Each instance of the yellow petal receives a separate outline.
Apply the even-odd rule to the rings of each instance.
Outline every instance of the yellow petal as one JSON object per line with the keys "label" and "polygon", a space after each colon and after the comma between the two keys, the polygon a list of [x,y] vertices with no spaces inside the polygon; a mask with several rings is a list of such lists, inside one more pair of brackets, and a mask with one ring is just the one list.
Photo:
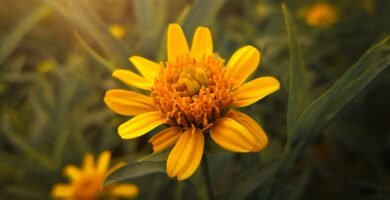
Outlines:
{"label": "yellow petal", "polygon": [[158,152],[164,149],[173,144],[178,140],[181,135],[182,131],[179,127],[171,127],[161,131],[152,137],[149,141],[153,146],[153,150],[154,152]]}
{"label": "yellow petal", "polygon": [[53,199],[62,198],[70,198],[72,195],[73,191],[73,187],[71,185],[61,184],[55,184],[52,189],[51,194],[51,195]]}
{"label": "yellow petal", "polygon": [[84,173],[89,174],[90,174],[94,173],[95,169],[95,164],[93,155],[91,153],[87,153],[84,157],[83,164],[83,169]]}
{"label": "yellow petal", "polygon": [[151,112],[147,112],[136,116],[119,126],[118,131],[121,138],[126,139],[130,139],[138,137],[147,133],[156,127],[164,123],[165,121],[166,120],[161,117],[161,115],[160,111],[155,111]]}
{"label": "yellow petal", "polygon": [[212,37],[211,33],[209,29],[205,27],[198,27],[195,32],[194,35],[192,43],[190,55],[194,58],[199,59],[206,55],[207,56],[212,54],[213,52],[213,48]]}
{"label": "yellow petal", "polygon": [[79,179],[79,178],[81,174],[81,172],[79,168],[78,168],[74,165],[67,165],[64,169],[65,175],[71,179],[71,181],[73,181]]}
{"label": "yellow petal", "polygon": [[262,150],[268,144],[268,140],[267,136],[264,131],[258,123],[250,117],[242,112],[232,110],[228,112],[228,116],[230,117],[244,126],[248,129],[250,133],[254,136],[256,140],[256,144],[252,151],[255,152]]}
{"label": "yellow petal", "polygon": [[140,76],[129,70],[118,69],[113,72],[112,76],[131,86],[142,89],[146,90],[150,90],[150,89],[152,86],[152,81],[144,78]]}
{"label": "yellow petal", "polygon": [[157,109],[154,104],[152,99],[149,97],[135,92],[119,89],[113,89],[107,91],[104,98],[104,101],[109,108],[115,112],[119,114],[132,116],[140,114],[147,112],[156,111]]}
{"label": "yellow petal", "polygon": [[180,137],[178,141],[175,146],[170,153],[167,160],[167,172],[168,176],[173,177],[177,175],[177,171],[179,170],[176,170],[178,162],[182,153],[188,144],[191,138],[191,129],[187,129]]}
{"label": "yellow petal", "polygon": [[194,142],[194,146],[192,147],[187,147],[192,149],[192,157],[188,159],[188,160],[182,170],[180,170],[177,176],[178,180],[182,180],[186,179],[192,175],[195,172],[199,165],[201,161],[203,155],[204,145],[204,136],[203,132],[199,129],[196,129],[194,133],[191,133],[194,135],[196,142]]}
{"label": "yellow petal", "polygon": [[251,46],[244,46],[235,52],[230,59],[227,65],[227,67],[231,69],[232,74],[233,78],[237,80],[235,87],[239,87],[242,83],[244,83],[249,76],[251,74],[254,72],[259,64],[260,60],[260,53],[255,47]]}
{"label": "yellow petal", "polygon": [[236,91],[236,101],[233,102],[233,105],[239,107],[243,107],[252,104],[266,96],[272,93],[280,88],[280,84],[278,80],[272,77],[261,77],[244,84]]}
{"label": "yellow petal", "polygon": [[177,176],[178,180],[183,180],[187,178],[193,174],[196,170],[200,163],[202,156],[204,148],[204,136],[201,130],[197,129],[189,128],[184,131],[184,132],[180,137],[177,143],[171,152],[168,157],[167,164],[167,170],[168,176],[173,177]]}
{"label": "yellow petal", "polygon": [[256,139],[243,125],[232,119],[227,117],[224,117],[217,120],[214,125],[210,129],[210,135],[214,142],[215,142],[222,147],[228,150],[235,152],[247,152],[251,151],[254,147],[256,143]]}
{"label": "yellow petal", "polygon": [[133,56],[129,58],[129,61],[133,63],[133,64],[137,69],[146,79],[150,80],[154,80],[156,76],[159,72],[161,67],[160,64],[139,56]]}
{"label": "yellow petal", "polygon": [[139,190],[137,186],[133,184],[117,184],[119,185],[115,185],[112,190],[111,189],[113,195],[120,197],[125,197],[129,198],[138,196],[139,192]]}
{"label": "yellow petal", "polygon": [[100,155],[97,162],[97,168],[98,172],[105,173],[106,173],[110,164],[111,153],[108,151],[103,151]]}
{"label": "yellow petal", "polygon": [[180,25],[176,24],[170,24],[168,28],[167,48],[168,60],[169,61],[174,61],[179,56],[183,56],[189,53],[189,51],[188,44],[182,29],[181,29]]}

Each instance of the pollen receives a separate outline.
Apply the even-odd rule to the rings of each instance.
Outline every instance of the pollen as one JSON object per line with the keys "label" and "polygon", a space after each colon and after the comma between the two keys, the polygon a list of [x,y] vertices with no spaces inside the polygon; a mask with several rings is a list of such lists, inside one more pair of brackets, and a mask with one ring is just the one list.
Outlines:
{"label": "pollen", "polygon": [[151,92],[151,96],[163,115],[166,116],[169,125],[183,127],[181,128],[196,127],[202,129],[209,127],[212,123],[226,112],[227,108],[231,105],[234,100],[234,96],[232,91],[233,81],[229,75],[229,70],[224,67],[224,60],[214,55],[205,56],[200,59],[194,59],[188,55],[177,58],[175,61],[167,61],[154,82]]}

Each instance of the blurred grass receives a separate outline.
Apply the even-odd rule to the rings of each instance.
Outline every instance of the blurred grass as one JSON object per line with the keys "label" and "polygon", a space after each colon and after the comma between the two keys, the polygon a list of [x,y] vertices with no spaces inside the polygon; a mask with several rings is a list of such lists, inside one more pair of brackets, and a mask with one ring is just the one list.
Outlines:
{"label": "blurred grass", "polygon": [[[390,197],[390,141],[389,112],[389,44],[384,39],[388,37],[390,28],[389,16],[390,2],[381,0],[333,1],[323,1],[335,6],[340,17],[336,24],[328,27],[313,27],[306,24],[304,11],[317,1],[288,1],[289,17],[280,8],[280,2],[265,0],[236,1],[230,0],[207,1],[165,0],[160,1],[144,0],[90,0],[86,1],[64,0],[59,1],[33,0],[24,2],[18,1],[6,1],[0,9],[0,199],[48,199],[51,186],[55,183],[65,182],[61,168],[68,163],[79,164],[84,153],[89,152],[97,153],[107,149],[113,151],[114,161],[127,161],[131,164],[158,163],[149,172],[163,171],[166,154],[147,156],[152,152],[146,136],[135,140],[120,140],[115,128],[126,119],[112,113],[102,102],[103,93],[110,88],[125,87],[109,76],[114,68],[134,69],[127,60],[129,56],[137,54],[152,59],[163,60],[165,56],[165,35],[167,23],[178,22],[183,25],[189,41],[196,26],[211,26],[215,47],[218,53],[227,60],[238,47],[251,44],[262,50],[262,63],[253,76],[274,76],[281,80],[281,90],[250,107],[242,109],[260,123],[269,137],[269,146],[261,153],[239,154],[226,152],[207,144],[213,188],[220,199],[356,199],[385,199]],[[139,199],[194,199],[206,197],[203,181],[198,172],[190,180],[179,183],[168,178],[164,173],[148,174],[147,167],[138,168],[128,167],[124,174],[117,170],[119,179],[132,177],[129,181],[140,186],[141,193]],[[119,40],[111,35],[108,28],[112,24],[122,24],[125,29],[125,37]],[[53,64],[47,71],[39,70],[39,64],[46,61]],[[300,95],[309,96],[312,102],[301,100]],[[286,144],[290,145],[288,152],[283,151]],[[377,41],[384,41],[369,50]]]}
{"label": "blurred grass", "polygon": [[11,30],[7,35],[1,42],[0,51],[0,64],[2,64],[10,55],[21,41],[25,35],[29,32],[32,27],[36,25],[39,21],[46,17],[50,14],[51,10],[47,5],[39,5],[27,16],[25,17],[13,28]]}

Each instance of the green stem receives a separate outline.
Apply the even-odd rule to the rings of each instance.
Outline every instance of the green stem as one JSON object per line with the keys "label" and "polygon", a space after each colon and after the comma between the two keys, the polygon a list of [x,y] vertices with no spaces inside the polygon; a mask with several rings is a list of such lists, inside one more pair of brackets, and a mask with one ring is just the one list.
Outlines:
{"label": "green stem", "polygon": [[216,199],[215,198],[212,188],[211,180],[209,172],[207,156],[208,155],[204,154],[202,160],[202,170],[203,178],[205,182],[207,190],[208,198],[210,200]]}

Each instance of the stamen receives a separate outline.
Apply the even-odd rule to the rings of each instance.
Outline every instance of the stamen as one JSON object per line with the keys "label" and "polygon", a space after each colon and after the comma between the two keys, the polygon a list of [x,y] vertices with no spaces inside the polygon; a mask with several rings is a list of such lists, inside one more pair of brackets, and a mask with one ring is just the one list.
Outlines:
{"label": "stamen", "polygon": [[233,102],[234,96],[232,91],[233,81],[228,74],[228,69],[224,67],[224,61],[220,58],[213,55],[205,56],[200,60],[195,60],[188,55],[179,58],[174,61],[165,62],[165,67],[161,71],[154,82],[151,95],[162,113],[169,118],[170,123],[174,122],[179,126],[185,128],[194,127],[202,129],[208,127],[217,119],[221,116],[220,112],[229,106]]}

